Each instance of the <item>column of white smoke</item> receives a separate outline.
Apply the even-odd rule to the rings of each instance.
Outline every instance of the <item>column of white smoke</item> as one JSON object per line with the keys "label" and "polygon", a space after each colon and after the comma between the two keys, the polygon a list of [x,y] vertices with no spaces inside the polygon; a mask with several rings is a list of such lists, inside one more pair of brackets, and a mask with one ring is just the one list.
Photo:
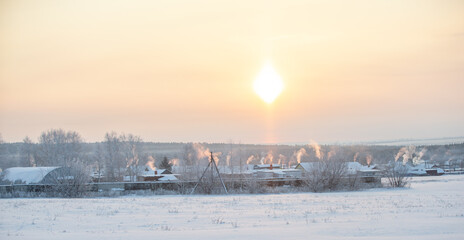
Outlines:
{"label": "column of white smoke", "polygon": [[310,142],[309,146],[310,146],[314,149],[315,153],[315,155],[318,159],[322,159],[323,156],[322,155],[321,148],[318,143],[313,140],[310,140]]}

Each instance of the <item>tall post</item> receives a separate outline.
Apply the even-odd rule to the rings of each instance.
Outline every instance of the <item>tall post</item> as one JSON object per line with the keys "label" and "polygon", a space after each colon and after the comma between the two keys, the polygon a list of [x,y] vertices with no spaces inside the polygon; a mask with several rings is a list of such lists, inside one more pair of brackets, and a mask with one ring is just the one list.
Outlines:
{"label": "tall post", "polygon": [[223,181],[217,166],[214,160],[213,156],[213,152],[211,152],[211,162],[213,163],[216,170],[219,178],[221,182],[223,187],[226,194],[228,194],[228,192],[226,187]]}
{"label": "tall post", "polygon": [[205,169],[203,173],[198,181],[192,190],[191,194],[193,194],[199,184],[204,176],[205,176],[206,173],[211,164],[211,160],[208,164],[208,165]]}
{"label": "tall post", "polygon": [[192,190],[191,194],[193,194],[195,191],[197,187],[207,172],[207,171],[211,166],[211,170],[212,176],[213,178],[213,173],[215,169],[216,171],[224,189],[225,193],[228,194],[227,188],[226,187],[222,179],[217,166],[214,160],[213,153],[212,151],[211,154],[210,161],[208,165],[205,169],[202,175]]}

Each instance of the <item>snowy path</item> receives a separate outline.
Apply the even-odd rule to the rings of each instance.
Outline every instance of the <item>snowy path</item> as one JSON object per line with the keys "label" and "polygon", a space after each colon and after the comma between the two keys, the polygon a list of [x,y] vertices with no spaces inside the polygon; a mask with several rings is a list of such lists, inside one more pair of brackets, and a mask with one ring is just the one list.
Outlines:
{"label": "snowy path", "polygon": [[410,189],[377,189],[359,192],[282,194],[272,195],[191,196],[161,196],[82,199],[0,199],[0,239],[140,239],[144,238],[159,239],[332,239],[464,239],[464,175],[458,176],[425,177],[414,179]]}

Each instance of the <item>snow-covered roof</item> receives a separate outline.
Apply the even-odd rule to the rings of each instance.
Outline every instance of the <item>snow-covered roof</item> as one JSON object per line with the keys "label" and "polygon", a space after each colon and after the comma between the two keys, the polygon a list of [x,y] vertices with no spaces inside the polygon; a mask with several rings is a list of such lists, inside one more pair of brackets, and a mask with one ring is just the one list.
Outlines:
{"label": "snow-covered roof", "polygon": [[[359,171],[360,172],[377,172],[380,171],[375,169],[374,170],[375,166],[365,166],[361,164],[358,162],[347,162],[345,163],[346,169],[348,174],[355,174]],[[320,166],[320,162],[303,162],[298,164],[295,168],[304,170],[308,172]]]}
{"label": "snow-covered roof", "polygon": [[[257,164],[259,165],[254,165],[254,169],[260,169],[271,168],[271,164]],[[272,168],[281,168],[281,165],[279,164],[272,164]]]}
{"label": "snow-covered roof", "polygon": [[409,165],[407,165],[409,168],[426,169],[438,168],[438,166],[436,164],[432,163],[421,163],[413,166]]}
{"label": "snow-covered roof", "polygon": [[444,170],[440,168],[436,167],[436,165],[432,164],[428,164],[422,163],[414,166],[408,165],[405,166],[408,168],[408,174],[413,175],[428,175],[427,172],[427,170],[432,169],[436,169],[437,171],[437,173],[444,173]]}
{"label": "snow-covered roof", "polygon": [[178,180],[176,176],[172,174],[168,174],[164,175],[165,174],[161,175],[162,177],[157,180],[160,181],[174,181]]}
{"label": "snow-covered roof", "polygon": [[408,174],[410,175],[414,175],[423,176],[427,175],[427,173],[425,169],[426,168],[409,168],[408,170]]}
{"label": "snow-covered roof", "polygon": [[12,167],[14,168],[9,168],[4,171],[4,173],[3,180],[13,182],[20,181],[27,184],[33,183],[37,183],[41,182],[46,175],[59,167]]}
{"label": "snow-covered roof", "polygon": [[375,165],[367,166],[363,165],[358,162],[347,162],[346,164],[347,168],[347,172],[350,174],[356,174],[356,172],[379,172],[379,170],[375,169]]}
{"label": "snow-covered roof", "polygon": [[295,168],[298,169],[300,169],[304,170],[308,172],[315,168],[319,166],[321,164],[318,162],[303,162],[299,163]]}

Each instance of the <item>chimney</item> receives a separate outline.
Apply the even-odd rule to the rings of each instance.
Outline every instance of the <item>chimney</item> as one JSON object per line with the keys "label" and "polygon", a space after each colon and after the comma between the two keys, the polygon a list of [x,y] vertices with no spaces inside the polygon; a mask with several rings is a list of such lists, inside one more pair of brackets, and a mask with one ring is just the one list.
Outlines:
{"label": "chimney", "polygon": [[271,162],[270,166],[270,170],[273,170],[273,167]]}
{"label": "chimney", "polygon": [[156,169],[154,172],[155,176],[158,174]]}

